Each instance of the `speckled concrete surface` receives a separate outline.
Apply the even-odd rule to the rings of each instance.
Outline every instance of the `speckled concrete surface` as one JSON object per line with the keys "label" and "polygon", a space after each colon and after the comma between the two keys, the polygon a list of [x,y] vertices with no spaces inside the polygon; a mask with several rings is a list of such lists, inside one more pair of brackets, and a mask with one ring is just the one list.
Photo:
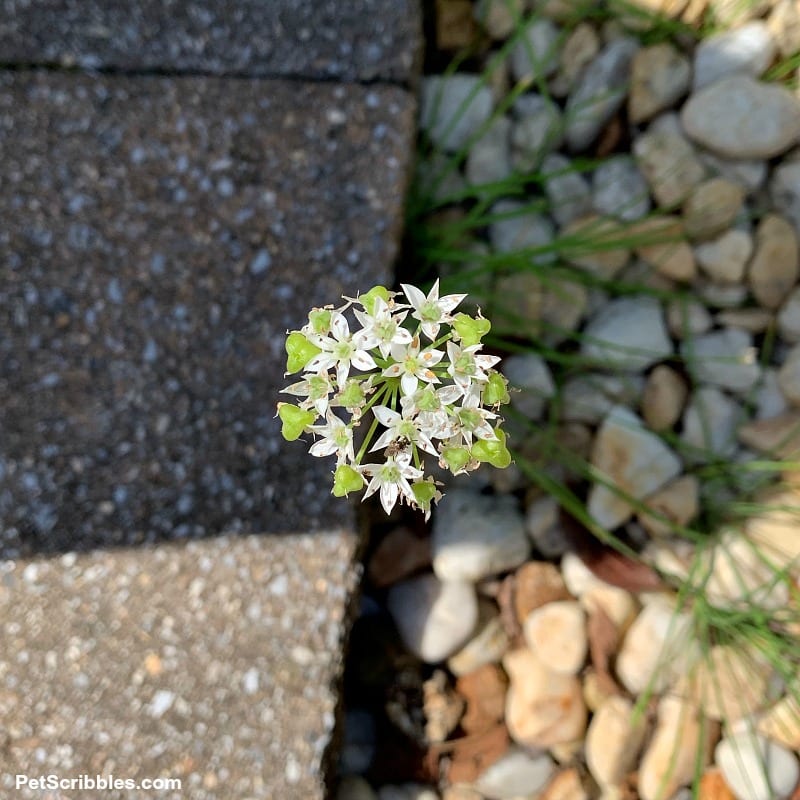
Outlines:
{"label": "speckled concrete surface", "polygon": [[15,792],[15,775],[72,777],[97,774],[125,779],[180,778],[182,791],[63,792],[52,797],[133,800],[213,800],[312,800],[323,797],[321,765],[333,726],[343,618],[356,575],[350,566],[355,541],[350,531],[332,530],[325,535],[253,536],[220,537],[186,544],[69,555],[0,565],[0,797],[43,798],[42,791]]}
{"label": "speckled concrete surface", "polygon": [[204,0],[140,0],[134,3],[122,0],[0,0],[0,58],[4,64],[55,64],[93,69],[191,71],[221,75],[288,76],[356,81],[413,82],[420,51],[418,0]]}
{"label": "speckled concrete surface", "polygon": [[303,446],[284,444],[274,412],[283,378],[285,330],[303,324],[308,309],[387,280],[396,250],[410,152],[414,104],[410,94],[396,87],[235,79],[96,76],[25,71],[0,73],[0,215],[3,221],[0,237],[0,406],[5,411],[0,459],[0,551],[7,556],[239,531],[303,530],[347,524],[346,504],[329,502],[330,465],[308,457]]}

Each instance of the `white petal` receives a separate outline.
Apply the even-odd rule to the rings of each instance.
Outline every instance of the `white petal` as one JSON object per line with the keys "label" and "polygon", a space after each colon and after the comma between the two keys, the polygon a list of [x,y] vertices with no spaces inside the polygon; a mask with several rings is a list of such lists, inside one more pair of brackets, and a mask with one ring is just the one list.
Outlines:
{"label": "white petal", "polygon": [[[381,482],[379,476],[375,475],[372,478],[364,494],[362,499],[364,500],[370,496],[381,486]],[[379,464],[374,466],[380,466]]]}
{"label": "white petal", "polygon": [[456,384],[443,387],[437,390],[437,396],[442,403],[446,405],[451,405],[463,395],[463,389]]}
{"label": "white petal", "polygon": [[432,286],[427,298],[430,301],[438,301],[439,297],[439,278],[437,278]]}
{"label": "white petal", "polygon": [[398,493],[398,486],[393,483],[382,483],[380,490],[380,501],[387,515],[390,514],[397,501]]}
{"label": "white petal", "polygon": [[468,294],[452,294],[441,298],[438,302],[439,307],[445,313],[449,314]]}
{"label": "white petal", "polygon": [[337,380],[338,386],[342,387],[345,385],[350,369],[350,361],[340,361],[337,365]]}
{"label": "white petal", "polygon": [[432,367],[438,364],[444,356],[444,352],[436,349],[427,349],[420,354],[420,359],[426,367]]}
{"label": "white petal", "polygon": [[417,439],[416,444],[423,450],[435,456],[438,456],[438,452],[428,437],[423,433],[420,430],[417,435]]}
{"label": "white petal", "polygon": [[395,438],[393,430],[386,430],[375,442],[373,446],[370,448],[369,452],[375,452],[389,446],[394,439]]}
{"label": "white petal", "polygon": [[316,355],[305,365],[304,370],[307,372],[317,372],[329,369],[336,364],[336,359],[328,353],[323,352]]}
{"label": "white petal", "polygon": [[346,340],[350,337],[349,324],[343,314],[339,313],[333,313],[331,320],[331,331],[334,337],[340,341]]}
{"label": "white petal", "polygon": [[368,371],[377,368],[377,365],[371,355],[364,350],[356,350],[351,357],[351,363],[358,369],[362,371]]}
{"label": "white petal", "polygon": [[392,339],[392,343],[399,344],[408,344],[411,342],[412,338],[411,332],[407,329],[402,327],[398,327]]}
{"label": "white petal", "polygon": [[436,339],[440,327],[439,323],[427,322],[422,322],[421,328],[426,337],[432,341]]}
{"label": "white petal", "polygon": [[338,448],[332,439],[324,438],[313,444],[309,450],[310,454],[317,457],[323,457],[331,455],[337,452]]}
{"label": "white petal", "polygon": [[400,421],[401,417],[399,413],[385,406],[379,405],[375,405],[372,410],[374,415],[383,426],[390,427]]}
{"label": "white petal", "polygon": [[352,340],[359,350],[368,350],[378,345],[379,340],[372,330],[362,329],[354,334]]}
{"label": "white petal", "polygon": [[404,395],[413,395],[417,388],[419,382],[415,374],[403,373],[401,380],[401,390]]}
{"label": "white petal", "polygon": [[401,287],[407,298],[413,307],[417,309],[428,300],[420,289],[410,284],[401,284]]}
{"label": "white petal", "polygon": [[391,365],[387,368],[383,370],[382,375],[385,377],[398,377],[403,371],[402,365],[397,363]]}

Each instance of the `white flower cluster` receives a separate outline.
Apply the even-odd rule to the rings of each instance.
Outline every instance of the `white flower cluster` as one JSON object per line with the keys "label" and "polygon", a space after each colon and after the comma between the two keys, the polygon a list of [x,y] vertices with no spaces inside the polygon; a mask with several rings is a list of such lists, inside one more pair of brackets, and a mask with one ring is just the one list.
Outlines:
{"label": "white flower cluster", "polygon": [[[309,432],[316,438],[309,450],[313,456],[336,456],[333,493],[339,497],[366,486],[365,499],[377,491],[387,515],[399,500],[430,515],[431,503],[442,497],[433,478],[424,476],[424,454],[437,458],[440,466],[458,474],[475,469],[484,461],[503,468],[511,462],[496,409],[509,400],[505,378],[493,368],[500,358],[482,353],[481,339],[491,327],[486,318],[452,313],[466,294],[439,295],[438,279],[427,295],[415,286],[402,284],[403,296],[379,286],[336,309],[331,306],[310,311],[307,325],[287,335],[287,374],[302,372],[302,379],[281,391],[299,398],[297,404],[278,403],[284,438],[292,441]],[[363,439],[356,434],[370,411],[372,417]],[[383,460],[364,462],[367,455],[383,450]],[[345,316],[351,309],[355,325]]]}

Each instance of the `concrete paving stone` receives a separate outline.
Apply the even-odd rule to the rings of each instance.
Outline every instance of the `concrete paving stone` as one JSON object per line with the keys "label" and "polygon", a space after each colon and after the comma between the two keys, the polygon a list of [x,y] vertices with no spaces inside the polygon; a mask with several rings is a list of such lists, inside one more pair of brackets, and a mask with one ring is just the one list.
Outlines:
{"label": "concrete paving stone", "polygon": [[[101,797],[111,800],[230,800],[323,800],[332,777],[332,742],[344,636],[356,573],[352,567],[354,538],[349,531],[332,529],[326,535],[224,536],[178,545],[100,551],[0,563],[0,796],[20,798]],[[100,775],[125,780],[179,778],[181,790],[66,791],[16,790],[15,775],[71,777]]]}
{"label": "concrete paving stone", "polygon": [[0,51],[4,64],[47,64],[88,69],[149,70],[225,75],[280,76],[357,81],[413,82],[421,57],[421,18],[418,0],[195,0],[143,0],[133,3],[123,0],[0,0]]}
{"label": "concrete paving stone", "polygon": [[[278,390],[285,385],[285,330],[301,326],[311,305],[324,305],[388,279],[396,251],[413,134],[414,101],[409,93],[391,86],[186,77],[176,78],[19,71],[0,73],[0,388],[3,427],[0,447],[0,556],[27,554],[234,532],[310,530],[352,524],[349,506],[329,497],[331,463],[309,457],[302,442],[283,443],[274,414]],[[35,3],[40,12],[61,4]]]}

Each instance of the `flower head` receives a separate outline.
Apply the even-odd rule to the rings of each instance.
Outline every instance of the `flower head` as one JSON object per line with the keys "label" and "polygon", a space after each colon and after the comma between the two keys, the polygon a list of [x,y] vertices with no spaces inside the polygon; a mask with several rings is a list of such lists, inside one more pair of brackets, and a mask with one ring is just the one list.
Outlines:
{"label": "flower head", "polygon": [[[335,457],[337,466],[333,475],[333,494],[340,497],[365,488],[364,499],[378,492],[383,509],[389,513],[399,501],[424,512],[426,519],[442,495],[434,478],[425,474],[425,459],[430,457],[454,474],[475,470],[483,461],[498,467],[508,466],[510,459],[497,410],[509,400],[505,380],[494,368],[498,357],[481,353],[481,337],[491,329],[487,320],[459,313],[455,319],[451,313],[465,295],[439,296],[438,280],[427,295],[416,287],[404,284],[403,292],[410,304],[395,302],[396,293],[378,285],[337,309],[329,306],[312,310],[301,330],[289,332],[286,344],[288,372],[302,372],[301,378],[281,391],[299,398],[298,404],[278,403],[284,438],[293,441],[308,433],[315,437],[309,452],[316,457]],[[368,430],[356,451],[355,429],[367,420]],[[383,462],[365,463],[364,458],[383,450]],[[432,342],[422,346],[422,335]]]}

